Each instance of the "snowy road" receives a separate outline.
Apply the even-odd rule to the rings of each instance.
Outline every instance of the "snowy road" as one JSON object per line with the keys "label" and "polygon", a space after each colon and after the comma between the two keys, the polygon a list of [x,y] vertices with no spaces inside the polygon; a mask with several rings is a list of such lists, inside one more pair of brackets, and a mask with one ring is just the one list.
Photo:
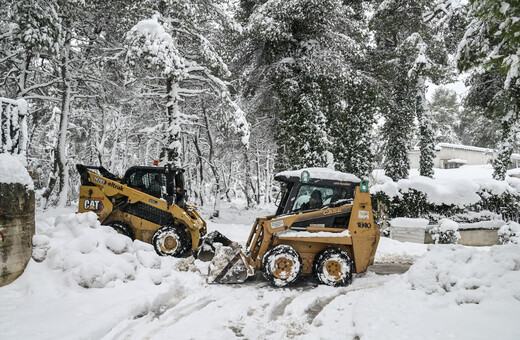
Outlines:
{"label": "snowy road", "polygon": [[[377,265],[372,269],[382,274],[388,269],[402,271],[410,262],[416,262],[403,274],[378,275],[372,271],[355,276],[351,286],[338,288],[319,285],[311,278],[299,280],[296,285],[286,288],[273,288],[260,276],[250,279],[241,285],[214,285],[206,283],[207,263],[185,259],[162,258],[157,256],[150,245],[128,239],[97,223],[95,218],[83,215],[65,215],[71,209],[37,214],[36,246],[33,256],[42,262],[31,261],[24,274],[12,284],[1,288],[0,323],[4,326],[0,338],[5,339],[311,339],[492,339],[520,339],[520,327],[515,316],[520,314],[520,247],[515,245],[478,249],[459,246],[438,246],[429,248],[425,245],[404,243],[382,238],[376,256]],[[265,215],[267,211],[245,210],[228,205],[219,219],[209,222],[209,231],[218,229],[234,241],[245,242],[255,216]]]}

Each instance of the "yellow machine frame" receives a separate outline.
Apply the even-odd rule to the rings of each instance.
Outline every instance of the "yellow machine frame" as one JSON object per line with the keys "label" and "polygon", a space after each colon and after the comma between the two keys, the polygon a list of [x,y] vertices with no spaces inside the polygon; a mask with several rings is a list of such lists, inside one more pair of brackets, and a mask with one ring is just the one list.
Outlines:
{"label": "yellow machine frame", "polygon": [[[80,188],[80,196],[78,213],[92,211],[96,213],[101,223],[107,224],[113,221],[119,221],[128,224],[132,229],[136,239],[149,243],[151,243],[154,233],[163,226],[152,222],[138,216],[134,215],[115,209],[114,204],[118,199],[126,198],[126,203],[131,204],[140,202],[168,213],[173,217],[174,222],[174,226],[184,225],[188,231],[191,242],[191,249],[196,250],[199,245],[200,237],[206,235],[206,223],[199,214],[194,206],[187,205],[185,210],[175,204],[169,204],[164,200],[132,188],[119,182],[97,174],[88,170],[88,182],[93,184],[93,186],[83,184]],[[91,202],[101,202],[96,205]]]}

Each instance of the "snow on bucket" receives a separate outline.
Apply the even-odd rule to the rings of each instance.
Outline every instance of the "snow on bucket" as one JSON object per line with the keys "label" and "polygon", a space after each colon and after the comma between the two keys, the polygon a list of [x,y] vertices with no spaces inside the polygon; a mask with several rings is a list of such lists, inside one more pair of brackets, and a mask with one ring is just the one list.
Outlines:
{"label": "snow on bucket", "polygon": [[32,237],[35,232],[34,214],[35,204],[33,185],[30,177],[27,171],[17,156],[6,154],[0,154],[0,286],[6,285],[12,282],[22,274],[27,264],[31,257],[32,249]]}

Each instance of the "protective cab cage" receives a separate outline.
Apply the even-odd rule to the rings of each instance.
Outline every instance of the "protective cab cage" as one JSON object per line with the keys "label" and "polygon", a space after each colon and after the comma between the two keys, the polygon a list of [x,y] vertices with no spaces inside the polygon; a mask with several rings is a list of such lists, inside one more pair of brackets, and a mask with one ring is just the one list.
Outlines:
{"label": "protective cab cage", "polygon": [[96,185],[90,182],[90,177],[87,170],[97,170],[100,175],[111,180],[117,181],[130,187],[158,198],[164,198],[170,205],[174,203],[185,209],[185,199],[186,191],[184,187],[184,169],[175,167],[168,163],[165,167],[145,166],[136,166],[130,167],[122,178],[112,173],[102,166],[88,166],[80,164],[75,164],[80,175],[81,181],[81,185],[90,186]]}
{"label": "protective cab cage", "polygon": [[322,194],[322,201],[318,208],[321,209],[325,207],[333,207],[351,203],[354,199],[355,191],[355,187],[361,182],[351,182],[328,179],[311,178],[306,183],[302,182],[300,177],[293,176],[277,175],[274,179],[282,184],[281,194],[281,199],[276,212],[275,216],[282,215],[288,215],[302,212],[302,207],[298,205],[298,198],[302,197],[302,191],[315,189],[319,189],[322,193],[326,192],[330,192],[329,196]]}

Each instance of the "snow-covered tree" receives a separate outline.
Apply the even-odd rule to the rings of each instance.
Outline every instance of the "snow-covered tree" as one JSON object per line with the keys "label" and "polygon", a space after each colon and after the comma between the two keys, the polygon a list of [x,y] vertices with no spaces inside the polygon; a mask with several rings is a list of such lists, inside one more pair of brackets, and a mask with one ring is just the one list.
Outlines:
{"label": "snow-covered tree", "polygon": [[412,134],[413,120],[417,117],[419,124],[421,157],[420,164],[420,174],[427,176],[433,176],[433,150],[434,144],[431,114],[425,98],[426,89],[425,84],[427,79],[438,80],[444,72],[441,71],[447,62],[445,43],[441,34],[437,34],[436,16],[432,15],[434,2],[426,1],[408,1],[386,0],[379,2],[371,22],[371,26],[374,31],[377,45],[376,60],[377,67],[386,86],[385,105],[385,125],[383,129],[386,139],[386,148],[384,166],[386,173],[395,180],[408,177],[409,168],[408,151]]}
{"label": "snow-covered tree", "polygon": [[[359,3],[345,3],[337,0],[317,1],[313,0],[295,1],[272,0],[256,3],[243,2],[240,13],[246,26],[244,39],[241,46],[241,67],[244,83],[243,96],[251,105],[255,114],[261,115],[265,112],[270,112],[276,125],[275,137],[278,148],[277,168],[295,168],[309,166],[334,166],[361,174],[367,171],[359,164],[371,164],[370,149],[352,148],[344,141],[361,140],[366,141],[373,117],[373,111],[354,108],[353,102],[359,101],[363,91],[354,99],[349,98],[355,88],[368,87],[369,77],[359,70],[364,66],[362,59],[365,54],[367,38],[362,8]],[[344,117],[354,115],[352,124]],[[348,149],[340,155],[338,150]]]}
{"label": "snow-covered tree", "polygon": [[208,145],[211,149],[208,154],[200,150],[199,157],[206,157],[216,184],[215,197],[215,214],[218,214],[220,197],[226,190],[223,179],[214,162],[213,133],[208,121],[215,119],[219,122],[218,126],[231,129],[238,135],[243,149],[247,150],[249,143],[249,126],[244,113],[232,97],[230,84],[226,81],[230,73],[216,46],[211,30],[217,29],[225,25],[227,19],[213,2],[197,1],[162,1],[150,8],[156,10],[151,19],[141,20],[129,30],[126,36],[126,59],[132,64],[136,88],[143,93],[138,96],[144,96],[156,104],[153,110],[161,109],[153,115],[159,120],[154,132],[165,136],[161,142],[163,150],[161,157],[164,161],[173,161],[177,166],[186,165],[183,161],[188,153],[187,144],[182,141],[193,140],[185,136],[196,132],[196,126],[200,121],[206,126],[203,135],[207,136]]}
{"label": "snow-covered tree", "polygon": [[458,101],[456,92],[441,86],[436,89],[433,94],[430,105],[430,109],[432,113],[433,123],[433,128],[436,142],[459,143],[462,141],[461,134],[461,113],[460,115],[461,106]]}
{"label": "snow-covered tree", "polygon": [[494,178],[503,180],[510,161],[510,156],[514,148],[520,104],[520,80],[519,76],[520,42],[520,20],[520,5],[514,2],[483,0],[471,0],[468,5],[468,14],[470,18],[465,34],[459,45],[457,60],[460,71],[473,70],[472,85],[467,103],[481,107],[487,115],[501,121],[502,133],[500,140],[499,154],[494,165]]}

